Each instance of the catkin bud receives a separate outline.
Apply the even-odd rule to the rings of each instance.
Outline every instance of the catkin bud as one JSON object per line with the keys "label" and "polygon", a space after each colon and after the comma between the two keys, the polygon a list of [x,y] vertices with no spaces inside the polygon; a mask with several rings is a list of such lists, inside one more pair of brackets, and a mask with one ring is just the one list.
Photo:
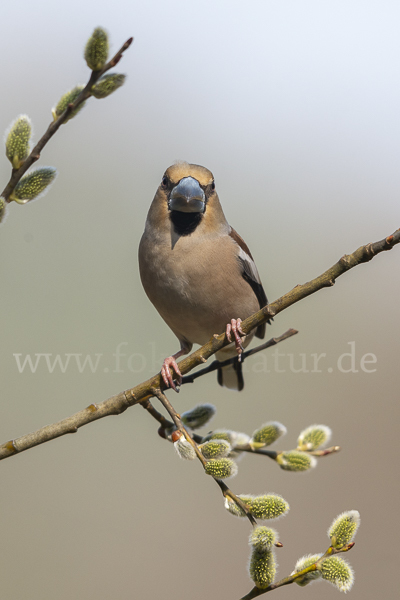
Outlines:
{"label": "catkin bud", "polygon": [[286,513],[289,509],[289,504],[280,496],[272,494],[256,496],[250,500],[250,509],[251,513],[255,518],[263,520],[270,519],[274,519],[279,517]]}
{"label": "catkin bud", "polygon": [[41,167],[24,176],[16,185],[14,190],[10,196],[10,200],[13,200],[20,204],[24,204],[31,200],[35,199],[46,191],[55,178],[57,173],[56,169],[52,167]]}
{"label": "catkin bud", "polygon": [[181,414],[181,419],[184,424],[194,430],[202,427],[208,423],[216,413],[216,409],[213,405],[209,404],[205,404],[196,406],[192,409]]}
{"label": "catkin bud", "polygon": [[199,446],[200,451],[206,459],[219,458],[223,458],[228,456],[231,451],[231,447],[229,443],[225,440],[221,440],[215,439],[216,440],[211,440]]}
{"label": "catkin bud", "polygon": [[221,458],[219,459],[212,459],[207,462],[205,466],[205,472],[210,475],[216,479],[224,479],[228,478],[233,477],[237,474],[238,468],[236,464],[233,460],[226,458]]}
{"label": "catkin bud", "polygon": [[214,439],[221,439],[226,440],[230,444],[232,448],[235,446],[238,434],[234,431],[225,429],[217,429],[204,436],[201,443]]}
{"label": "catkin bud", "polygon": [[274,580],[276,572],[275,556],[273,552],[271,551],[260,553],[256,550],[253,550],[250,558],[249,569],[249,573],[256,586],[261,589],[267,588]]}
{"label": "catkin bud", "polygon": [[102,69],[106,62],[108,57],[109,45],[108,40],[108,36],[105,30],[99,27],[94,29],[92,36],[89,39],[86,45],[84,53],[84,57],[89,68],[95,71]]}
{"label": "catkin bud", "polygon": [[[52,109],[53,119],[57,120],[66,109],[68,105],[73,103],[84,89],[84,85],[79,85],[74,88],[62,96],[55,108]],[[76,108],[71,112],[67,118],[64,123],[68,122],[71,119],[82,109],[86,102],[85,100]]]}
{"label": "catkin bud", "polygon": [[180,431],[174,431],[172,435],[172,440],[174,444],[175,449],[180,458],[188,460],[194,460],[196,457],[196,453],[193,447],[187,439],[184,436]]}
{"label": "catkin bud", "polygon": [[[280,496],[273,494],[266,495],[257,496],[249,495],[238,495],[239,498],[247,505],[250,512],[255,518],[262,520],[273,519],[278,518],[288,512],[290,508],[288,503]],[[225,508],[232,514],[239,517],[243,517],[247,515],[230,499],[226,497],[225,502]]]}
{"label": "catkin bud", "polygon": [[326,444],[330,440],[331,436],[331,429],[324,425],[312,425],[307,428],[300,433],[298,440],[298,450],[307,451],[312,451],[316,450]]}
{"label": "catkin bud", "polygon": [[278,438],[287,433],[287,428],[281,423],[274,421],[270,422],[266,423],[260,428],[253,433],[252,438],[250,444],[253,448],[268,446],[275,442]]}
{"label": "catkin bud", "polygon": [[262,553],[269,551],[272,547],[277,541],[277,532],[274,530],[265,526],[256,526],[253,530],[249,538],[249,543],[257,552]]}
{"label": "catkin bud", "polygon": [[[321,558],[322,554],[308,554],[297,560],[294,571],[291,574],[292,576],[309,567],[315,563]],[[307,573],[302,576],[295,579],[295,583],[303,587],[321,577],[321,574],[319,570],[314,570]]]}
{"label": "catkin bud", "polygon": [[98,99],[102,99],[108,96],[114,92],[120,87],[124,84],[126,77],[124,74],[106,74],[101,77],[98,81],[91,89],[91,93],[94,97]]}
{"label": "catkin bud", "polygon": [[354,510],[341,513],[333,522],[328,531],[328,536],[331,541],[331,545],[336,548],[340,548],[346,544],[350,543],[353,539],[356,533],[360,523],[360,515],[358,511]]}
{"label": "catkin bud", "polygon": [[328,581],[338,588],[341,591],[346,592],[350,590],[354,582],[354,574],[352,569],[348,563],[343,558],[336,556],[332,556],[323,561],[320,569],[322,578]]}
{"label": "catkin bud", "polygon": [[30,141],[32,130],[31,121],[27,115],[20,115],[11,125],[8,132],[5,143],[6,149],[6,156],[10,161],[14,169],[19,169],[29,155],[30,149]]}
{"label": "catkin bud", "polygon": [[281,468],[285,470],[299,472],[308,470],[316,466],[316,461],[315,457],[303,452],[296,450],[284,452],[278,454],[276,459]]}

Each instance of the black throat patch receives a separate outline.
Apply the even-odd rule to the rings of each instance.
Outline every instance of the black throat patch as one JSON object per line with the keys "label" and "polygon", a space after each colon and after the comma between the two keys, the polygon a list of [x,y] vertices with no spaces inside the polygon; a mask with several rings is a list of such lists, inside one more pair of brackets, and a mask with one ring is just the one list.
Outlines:
{"label": "black throat patch", "polygon": [[202,220],[203,214],[198,212],[192,213],[186,213],[178,211],[170,211],[170,218],[173,224],[175,232],[179,235],[182,236],[190,235],[195,230]]}

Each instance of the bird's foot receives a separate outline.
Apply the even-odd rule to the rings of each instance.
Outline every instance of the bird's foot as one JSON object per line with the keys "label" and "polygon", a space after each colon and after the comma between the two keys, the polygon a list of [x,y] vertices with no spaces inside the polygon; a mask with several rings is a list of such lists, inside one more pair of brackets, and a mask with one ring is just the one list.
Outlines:
{"label": "bird's foot", "polygon": [[233,333],[236,351],[237,351],[239,363],[241,360],[241,355],[243,351],[243,347],[240,334],[243,336],[246,334],[242,331],[241,326],[242,321],[239,317],[239,319],[231,319],[231,322],[227,324],[226,329],[226,336],[229,342],[232,342],[231,334]]}
{"label": "bird's foot", "polygon": [[172,367],[175,372],[177,376],[177,382],[180,386],[182,382],[182,375],[175,359],[173,355],[169,357],[165,358],[161,370],[161,375],[164,382],[167,387],[171,387],[175,392],[179,392],[174,382],[170,369]]}

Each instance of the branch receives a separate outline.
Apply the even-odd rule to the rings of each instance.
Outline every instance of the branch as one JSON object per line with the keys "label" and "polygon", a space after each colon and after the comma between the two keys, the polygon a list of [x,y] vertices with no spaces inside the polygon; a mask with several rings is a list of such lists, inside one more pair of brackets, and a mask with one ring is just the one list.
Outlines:
{"label": "branch", "polygon": [[111,60],[100,70],[92,72],[88,82],[85,87],[73,103],[69,104],[63,113],[54,121],[50,125],[45,133],[35,146],[25,161],[19,169],[13,169],[11,177],[1,195],[8,203],[11,194],[14,190],[16,185],[25,173],[40,157],[41,151],[51,138],[55,134],[71,113],[74,110],[91,96],[91,89],[94,85],[104,73],[112,68],[118,63],[122,56],[124,51],[128,49],[134,39],[131,36],[123,45]]}
{"label": "branch", "polygon": [[[160,425],[157,433],[164,439],[171,441],[170,436],[166,434],[166,430],[172,430],[176,422],[170,421],[163,416],[151,403],[149,399],[147,399],[139,404],[148,411],[148,412]],[[277,457],[281,452],[270,450],[266,448],[253,448],[251,444],[247,443],[248,444],[236,445],[231,449],[235,452],[246,452],[252,454],[257,454],[266,456],[276,461]],[[303,452],[320,458],[340,451],[340,446],[332,446],[328,448],[319,450],[308,450]],[[192,432],[190,435],[191,436],[191,440],[197,444],[203,443],[204,436]],[[220,486],[224,496],[229,496],[230,494],[225,494],[222,486]],[[257,347],[260,348],[265,345]]]}
{"label": "branch", "polygon": [[356,543],[352,542],[338,549],[330,546],[323,556],[319,558],[316,562],[302,570],[283,579],[275,583],[270,584],[266,589],[262,589],[255,587],[247,594],[240,600],[251,600],[263,594],[274,590],[280,587],[293,583],[298,579],[310,572],[317,570],[319,565],[327,558],[335,554],[350,551]]}
{"label": "branch", "polygon": [[[235,446],[235,451],[245,452],[267,456],[272,459],[276,461],[277,455],[281,453],[276,451],[263,448],[252,448],[250,444],[241,445]],[[320,450],[310,451],[303,451],[310,455],[318,457],[327,456],[340,451],[340,446],[333,446],[328,448]]]}
{"label": "branch", "polygon": [[[99,404],[93,404],[72,416],[52,425],[47,426],[35,432],[7,442],[0,446],[0,459],[6,458],[38,445],[66,434],[76,432],[80,427],[103,417],[120,414],[131,406],[143,402],[154,394],[154,389],[166,389],[159,373],[150,379]],[[400,242],[400,228],[396,232],[380,241],[360,247],[352,254],[343,256],[338,262],[320,276],[302,285],[298,285],[292,290],[277,300],[251,316],[242,323],[242,329],[246,333],[297,302],[323,288],[332,286],[337,278],[350,269],[358,265],[369,261],[380,252],[388,250]],[[214,337],[206,344],[178,363],[181,373],[185,374],[201,364],[207,359],[229,343],[224,333]]]}

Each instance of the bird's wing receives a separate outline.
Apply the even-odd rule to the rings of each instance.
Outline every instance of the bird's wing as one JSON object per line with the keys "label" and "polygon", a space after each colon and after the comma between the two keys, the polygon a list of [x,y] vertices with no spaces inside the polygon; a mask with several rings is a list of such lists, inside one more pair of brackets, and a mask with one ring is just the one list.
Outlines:
{"label": "bird's wing", "polygon": [[[242,269],[242,275],[245,280],[250,285],[258,300],[260,308],[262,308],[268,304],[267,298],[260,279],[258,271],[250,251],[247,245],[238,233],[231,227],[230,236],[239,247],[238,256]],[[265,335],[265,330],[266,326],[265,323],[257,327],[255,335],[262,340]]]}

